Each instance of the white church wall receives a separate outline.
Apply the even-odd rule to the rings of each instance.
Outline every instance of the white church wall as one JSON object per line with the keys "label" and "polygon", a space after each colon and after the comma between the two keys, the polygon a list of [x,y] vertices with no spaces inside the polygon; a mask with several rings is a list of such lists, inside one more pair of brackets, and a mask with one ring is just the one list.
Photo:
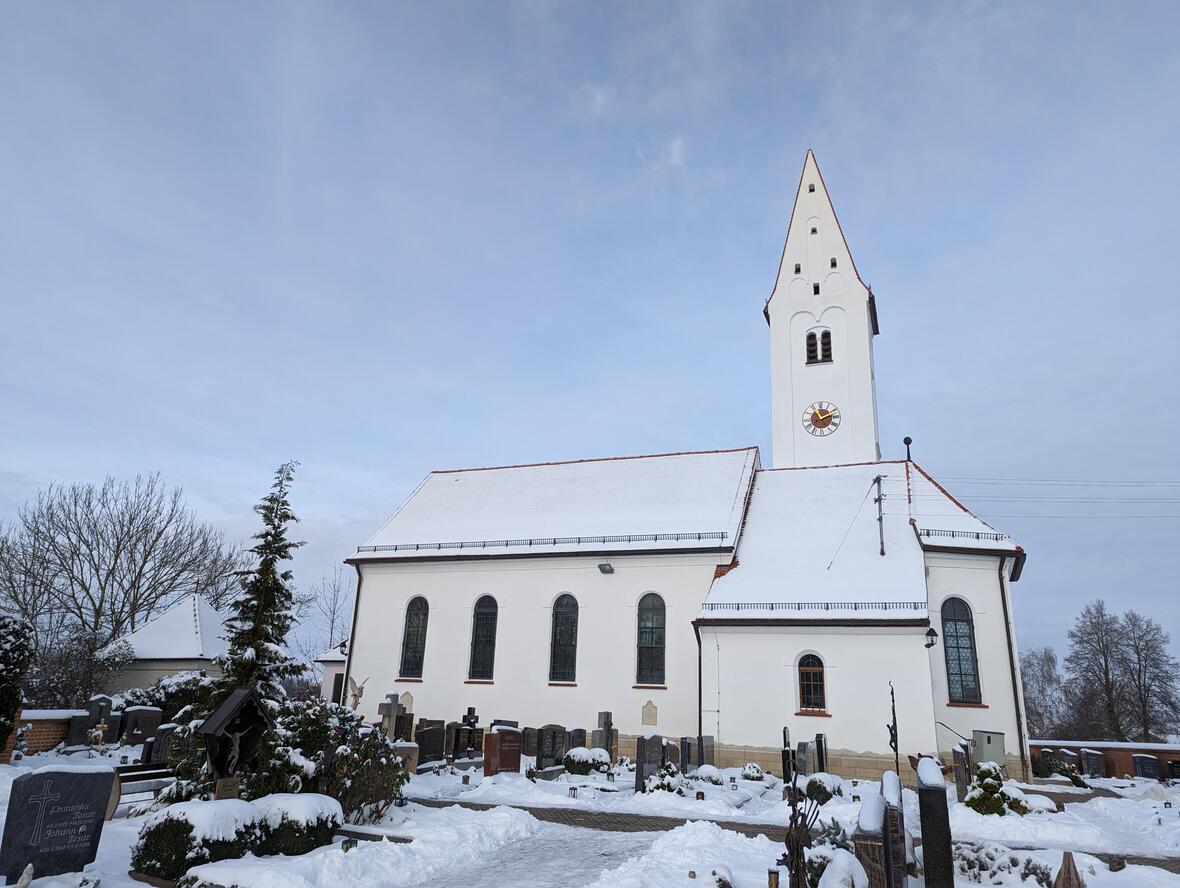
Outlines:
{"label": "white church wall", "polygon": [[[889,680],[896,688],[901,751],[906,752],[933,751],[935,744],[928,662],[924,645],[925,627],[702,626],[704,732],[715,734],[718,744],[781,748],[783,726],[789,727],[793,744],[825,732],[830,749],[892,756],[884,726],[890,719]],[[816,653],[824,663],[827,716],[801,715],[797,665],[802,654]]]}
{"label": "white church wall", "polygon": [[[678,736],[696,732],[697,648],[691,623],[706,595],[719,557],[712,554],[677,555],[608,557],[598,556],[364,565],[350,675],[358,682],[368,679],[359,711],[372,720],[386,692],[413,693],[415,716],[454,720],[473,705],[484,725],[493,718],[513,719],[535,727],[549,722],[592,729],[599,710],[612,710],[616,727],[625,735],[655,730]],[[637,601],[650,590],[662,595],[666,609],[665,688],[636,687]],[[572,593],[579,605],[576,687],[548,683],[552,606],[559,594]],[[486,593],[495,597],[499,606],[493,684],[467,682],[474,601]],[[430,607],[422,681],[398,680],[406,605],[417,594],[426,597]],[[657,725],[641,725],[641,708],[650,699],[657,707]],[[596,564],[609,561],[615,573],[602,574]]]}
{"label": "white church wall", "polygon": [[[927,583],[932,624],[939,633],[939,641],[929,652],[931,680],[934,695],[936,719],[970,739],[974,730],[1004,732],[1007,756],[1016,758],[1020,753],[1016,717],[1018,701],[1013,697],[1013,682],[999,575],[999,557],[933,553],[926,553]],[[945,601],[952,597],[962,598],[970,607],[974,628],[981,696],[981,704],[954,704],[949,699],[941,610]],[[960,739],[944,728],[938,728],[939,750],[947,754]],[[1010,598],[1008,604],[1009,629],[1015,645],[1015,629],[1011,626],[1012,608]],[[1009,595],[1006,577],[1003,595]]]}

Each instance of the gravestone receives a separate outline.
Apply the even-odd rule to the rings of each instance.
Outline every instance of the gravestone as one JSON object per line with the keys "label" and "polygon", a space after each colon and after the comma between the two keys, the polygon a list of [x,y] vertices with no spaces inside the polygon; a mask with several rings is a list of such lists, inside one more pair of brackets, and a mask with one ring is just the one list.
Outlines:
{"label": "gravestone", "polygon": [[888,884],[894,888],[907,888],[907,852],[903,810],[886,800],[883,836],[884,840]]}
{"label": "gravestone", "polygon": [[418,771],[429,770],[445,759],[445,751],[444,746],[446,730],[443,726],[430,726],[428,727],[419,727],[416,732],[415,739],[419,748],[419,758]]}
{"label": "gravestone", "polygon": [[378,714],[382,730],[390,737],[394,737],[398,718],[406,714],[405,706],[399,701],[398,693],[390,693],[386,694],[386,699],[378,705]]}
{"label": "gravestone", "polygon": [[470,728],[475,728],[478,724],[478,719],[475,707],[468,707],[468,708],[465,714],[461,719],[462,724]]}
{"label": "gravestone", "polygon": [[670,762],[677,766],[678,770],[685,770],[681,767],[680,750],[679,745],[665,742],[665,746],[664,757],[666,762]]}
{"label": "gravestone", "polygon": [[162,722],[162,711],[159,707],[149,706],[133,706],[125,708],[123,712],[125,741],[126,745],[135,745],[143,743],[148,737],[154,736],[157,729]]}
{"label": "gravestone", "polygon": [[462,727],[459,722],[447,722],[445,728],[445,738],[444,753],[447,758],[453,758],[455,755],[455,750],[458,730]]}
{"label": "gravestone", "polygon": [[1134,776],[1139,778],[1160,780],[1160,772],[1158,759],[1154,755],[1140,754],[1133,754],[1132,758],[1134,770]]}
{"label": "gravestone", "polygon": [[562,725],[549,724],[539,729],[537,740],[536,771],[538,776],[548,779],[555,777],[565,769],[562,763],[566,751],[567,731]]}
{"label": "gravestone", "polygon": [[645,726],[656,726],[658,718],[658,710],[653,701],[648,700],[641,709],[641,724]]}
{"label": "gravestone", "polygon": [[445,721],[440,719],[432,719],[420,718],[415,728],[415,733],[421,729],[438,727],[441,728],[445,727]]}
{"label": "gravestone", "polygon": [[145,750],[145,759],[148,763],[164,765],[168,763],[168,752],[172,735],[177,726],[174,722],[161,725],[158,729],[152,741],[150,754]]}
{"label": "gravestone", "polygon": [[396,753],[402,760],[405,771],[411,774],[417,773],[417,767],[419,759],[419,747],[418,743],[410,741],[399,740],[394,742],[394,746]]}
{"label": "gravestone", "polygon": [[123,714],[120,710],[111,713],[107,721],[108,726],[104,738],[104,742],[110,744],[117,744],[122,733],[122,724]]}
{"label": "gravestone", "polygon": [[18,777],[12,783],[3,835],[0,845],[0,872],[10,884],[15,882],[28,863],[32,863],[35,877],[81,871],[85,865],[94,861],[104,820],[116,778],[114,769],[63,766],[46,766]]}
{"label": "gravestone", "polygon": [[485,776],[492,776],[499,773],[519,773],[521,761],[522,743],[522,732],[512,726],[497,726],[485,739],[483,766]]}
{"label": "gravestone", "polygon": [[797,772],[802,775],[807,776],[816,772],[815,763],[815,756],[813,743],[808,741],[800,741],[797,748],[795,761]]}
{"label": "gravestone", "polygon": [[814,746],[815,752],[815,768],[817,772],[827,772],[827,750],[826,735],[818,732],[815,736]]}
{"label": "gravestone", "polygon": [[613,762],[617,759],[618,741],[618,731],[613,726],[613,715],[611,711],[599,711],[598,716],[598,727],[592,733],[592,743],[594,747],[605,749]]}
{"label": "gravestone", "polygon": [[953,768],[956,787],[956,797],[959,802],[964,801],[973,779],[973,770],[970,753],[965,742],[957,745],[953,751]]}
{"label": "gravestone", "polygon": [[[852,837],[855,857],[863,867],[868,878],[868,888],[892,888],[889,881],[889,854],[883,820],[870,822],[871,818],[868,814],[869,806],[863,803],[858,822]],[[873,799],[883,807],[883,800]]]}
{"label": "gravestone", "polygon": [[587,747],[587,733],[585,729],[577,728],[568,731],[567,749],[579,747]]}
{"label": "gravestone", "polygon": [[694,762],[693,756],[694,748],[696,744],[695,739],[691,737],[681,737],[679,743],[679,755],[680,767],[683,772],[687,772],[698,764]]}
{"label": "gravestone", "polygon": [[404,705],[401,712],[395,716],[393,728],[393,733],[389,736],[396,741],[410,741],[412,737],[414,718],[414,712],[405,711]]}
{"label": "gravestone", "polygon": [[150,763],[155,753],[155,737],[149,737],[142,743],[139,761],[140,765]]}
{"label": "gravestone", "polygon": [[88,700],[87,708],[91,726],[97,725],[101,721],[109,722],[113,706],[112,698],[105,695],[95,695]]}
{"label": "gravestone", "polygon": [[[67,746],[84,746],[89,744],[90,719],[88,714],[78,714],[70,717],[67,732]],[[142,742],[142,737],[141,739],[135,742]]]}
{"label": "gravestone", "polygon": [[711,735],[704,735],[698,738],[698,743],[697,768],[701,765],[705,765],[716,766],[715,738]]}
{"label": "gravestone", "polygon": [[666,762],[664,738],[656,733],[638,737],[636,741],[635,774],[635,792],[641,792],[648,776],[655,774]]}
{"label": "gravestone", "polygon": [[1106,776],[1105,760],[1103,754],[1099,751],[1091,749],[1082,749],[1081,753],[1084,773],[1088,776],[1092,777],[1101,778]]}
{"label": "gravestone", "polygon": [[[1080,756],[1071,750],[1061,748],[1058,752],[1058,757],[1063,764],[1067,765],[1080,770]],[[979,759],[983,761],[988,759]]]}
{"label": "gravestone", "polygon": [[522,746],[523,754],[535,758],[537,754],[538,740],[538,736],[539,732],[537,728],[527,727],[522,730]]}
{"label": "gravestone", "polygon": [[519,722],[515,720],[493,719],[490,725],[493,728],[500,726],[510,727],[519,729]]}
{"label": "gravestone", "polygon": [[921,828],[925,885],[929,888],[954,888],[954,861],[951,844],[951,835],[945,783],[938,769],[919,767],[918,776],[919,815]]}
{"label": "gravestone", "polygon": [[[208,764],[216,782],[234,780],[240,769],[252,761],[262,736],[275,725],[273,719],[267,711],[256,691],[251,688],[234,689],[197,729],[197,733],[204,738]],[[157,709],[157,719],[153,729],[153,736],[159,725]],[[218,797],[224,797],[218,790]]]}

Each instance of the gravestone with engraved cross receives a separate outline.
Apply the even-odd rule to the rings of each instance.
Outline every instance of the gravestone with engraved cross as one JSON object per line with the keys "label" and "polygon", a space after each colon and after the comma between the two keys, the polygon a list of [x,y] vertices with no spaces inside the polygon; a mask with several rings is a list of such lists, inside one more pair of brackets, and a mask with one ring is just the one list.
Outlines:
{"label": "gravestone with engraved cross", "polygon": [[32,863],[34,875],[39,877],[79,871],[95,859],[102,828],[115,780],[115,771],[109,766],[50,765],[22,775],[13,780],[0,848],[0,875],[14,883],[28,863]]}

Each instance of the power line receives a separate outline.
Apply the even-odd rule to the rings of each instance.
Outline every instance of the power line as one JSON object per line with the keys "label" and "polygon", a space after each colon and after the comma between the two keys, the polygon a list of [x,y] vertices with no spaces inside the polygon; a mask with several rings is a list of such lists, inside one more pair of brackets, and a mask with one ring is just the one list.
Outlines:
{"label": "power line", "polygon": [[1026,484],[1033,485],[1073,485],[1096,486],[1153,487],[1175,487],[1180,486],[1180,481],[1168,480],[1135,481],[1117,480],[1077,479],[1031,479],[942,476],[940,480],[949,482],[1012,485]]}

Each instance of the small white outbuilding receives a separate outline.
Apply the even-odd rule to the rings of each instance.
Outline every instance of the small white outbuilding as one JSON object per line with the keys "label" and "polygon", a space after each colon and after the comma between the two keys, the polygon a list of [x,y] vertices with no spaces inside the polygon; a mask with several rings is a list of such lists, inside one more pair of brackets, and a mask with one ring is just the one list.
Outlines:
{"label": "small white outbuilding", "polygon": [[214,677],[221,674],[213,660],[226,654],[229,648],[224,638],[224,615],[198,594],[188,594],[156,617],[122,639],[129,644],[133,652],[133,661],[117,673],[106,690],[111,693],[137,687],[148,687],[161,677],[191,670],[204,670]]}

